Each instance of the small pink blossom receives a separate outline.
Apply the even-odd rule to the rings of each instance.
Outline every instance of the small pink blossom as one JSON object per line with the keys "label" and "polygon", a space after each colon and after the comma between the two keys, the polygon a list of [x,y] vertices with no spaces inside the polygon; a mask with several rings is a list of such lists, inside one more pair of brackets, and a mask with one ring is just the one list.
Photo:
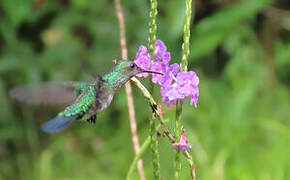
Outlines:
{"label": "small pink blossom", "polygon": [[183,151],[185,151],[190,148],[192,148],[192,145],[188,143],[188,138],[187,140],[186,132],[184,127],[182,127],[183,133],[180,138],[180,141],[178,143],[174,143],[173,146],[174,149],[179,149]]}

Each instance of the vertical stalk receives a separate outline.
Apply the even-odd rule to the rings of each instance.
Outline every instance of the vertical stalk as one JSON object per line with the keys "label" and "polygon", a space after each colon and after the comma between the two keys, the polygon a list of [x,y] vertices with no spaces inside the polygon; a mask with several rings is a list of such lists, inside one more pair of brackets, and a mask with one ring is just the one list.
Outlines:
{"label": "vertical stalk", "polygon": [[[175,130],[176,142],[179,142],[180,137],[181,133],[181,123],[182,107],[182,101],[177,101],[176,108],[176,113],[175,126]],[[175,159],[175,179],[180,179],[181,165],[181,153],[179,149],[177,149]]]}
{"label": "vertical stalk", "polygon": [[[151,7],[149,17],[150,15],[149,26],[149,53],[153,63],[154,59],[155,51],[154,53],[156,40],[157,29],[156,18],[158,13],[157,8],[158,5],[157,0],[150,0]],[[151,94],[153,95],[154,85],[151,80],[150,82],[150,87],[149,89]],[[152,74],[151,73],[150,76],[150,80],[152,76]]]}
{"label": "vertical stalk", "polygon": [[190,29],[191,15],[192,11],[191,13],[192,0],[186,0],[186,8],[185,17],[184,31],[183,42],[184,40],[182,47],[182,58],[180,66],[181,66],[181,71],[186,71],[187,69],[188,61],[188,57],[190,52],[189,48],[190,44],[189,42],[190,38]]}
{"label": "vertical stalk", "polygon": [[[157,130],[156,125],[154,119],[153,120],[150,116],[150,132],[151,142],[150,146],[153,154],[153,172],[154,178],[155,180],[159,180],[160,178],[160,172],[159,153],[158,149]],[[152,61],[154,61],[154,59],[155,51],[154,53],[156,39],[157,25],[156,26],[157,8],[157,0],[150,0],[151,9],[150,10],[149,30],[149,51]],[[150,92],[152,95],[154,87],[152,81],[150,81]]]}
{"label": "vertical stalk", "polygon": [[149,49],[150,55],[152,59],[153,62],[154,58],[153,60],[154,53],[154,49],[156,40],[157,27],[156,22],[157,12],[158,14],[157,9],[157,0],[150,0],[151,7],[150,12],[149,29]]}
{"label": "vertical stalk", "polygon": [[157,132],[156,125],[154,119],[151,118],[150,123],[150,132],[151,142],[150,147],[153,154],[153,162],[152,160],[153,166],[153,172],[154,178],[155,180],[159,180],[160,178],[160,169],[159,156],[158,143],[157,136]]}
{"label": "vertical stalk", "polygon": [[[167,137],[168,139],[171,143],[176,143],[175,138],[171,133],[162,115],[161,109],[157,107],[156,112],[156,113],[159,117],[160,124],[158,124],[156,128],[157,128],[158,132],[161,129]],[[130,180],[130,176],[131,177],[137,162],[141,157],[149,146],[151,141],[151,136],[149,135],[147,139],[144,141],[140,151],[135,157],[133,161],[130,166],[129,170],[127,174],[127,180]],[[156,104],[156,102],[153,98],[149,91],[145,88],[139,80],[135,78],[132,78],[132,80],[142,93],[145,99],[149,102],[150,106],[152,106]],[[191,179],[194,180],[195,178],[195,169],[193,161],[191,155],[186,151],[185,151],[181,154],[183,154],[187,161],[190,166],[191,175]]]}
{"label": "vertical stalk", "polygon": [[[135,155],[139,154],[140,151],[140,147],[138,138],[137,127],[135,111],[134,106],[134,102],[132,92],[132,88],[130,82],[129,82],[125,84],[125,88],[127,96],[127,103],[129,112],[129,116],[130,126],[132,137],[132,141]],[[124,18],[120,2],[120,0],[115,0],[116,14],[118,19],[120,30],[120,43],[121,49],[122,59],[128,59],[128,52],[126,42],[125,29],[125,25]],[[140,180],[145,180],[145,177],[143,163],[142,159],[137,160],[137,167]]]}
{"label": "vertical stalk", "polygon": [[[188,61],[188,57],[190,52],[189,50],[190,30],[191,12],[192,0],[186,0],[185,20],[184,28],[184,32],[182,48],[182,57],[180,65],[180,70],[182,71],[186,71],[187,69]],[[182,102],[180,101],[178,101],[176,107],[176,120],[175,125],[176,137],[176,141],[180,141],[181,131]],[[176,179],[180,179],[181,165],[181,154],[180,150],[177,150],[175,160],[175,177]]]}

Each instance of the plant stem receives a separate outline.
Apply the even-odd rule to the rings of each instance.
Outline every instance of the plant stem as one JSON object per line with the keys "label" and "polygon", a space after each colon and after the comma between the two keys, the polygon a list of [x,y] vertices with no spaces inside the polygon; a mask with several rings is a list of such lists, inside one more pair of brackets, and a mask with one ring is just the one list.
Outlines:
{"label": "plant stem", "polygon": [[[158,107],[155,110],[156,115],[159,117],[160,125],[157,126],[157,131],[159,131],[162,126],[162,128],[165,134],[169,140],[172,144],[176,142],[175,138],[171,133],[169,130],[161,112],[161,110],[157,105],[155,101],[149,92],[143,85],[139,80],[134,77],[134,78],[131,79],[135,84],[141,91],[143,94],[143,95],[150,104],[152,106]],[[129,180],[133,171],[136,166],[136,163],[138,160],[143,154],[148,147],[150,143],[151,139],[150,135],[143,144],[139,153],[135,156],[134,160],[131,164],[127,175],[127,180]],[[194,164],[191,155],[186,151],[182,151],[184,156],[185,156],[190,166],[191,172],[191,176],[193,180],[195,177]]]}
{"label": "plant stem", "polygon": [[150,123],[150,132],[151,142],[150,146],[153,154],[153,162],[152,160],[153,166],[153,170],[154,178],[155,180],[159,180],[160,178],[160,171],[159,154],[158,145],[157,134],[157,130],[154,119],[151,118]]}
{"label": "plant stem", "polygon": [[189,49],[190,43],[189,44],[190,38],[190,29],[191,15],[192,11],[191,13],[192,0],[186,0],[185,20],[184,28],[184,32],[183,41],[184,41],[182,47],[182,58],[180,66],[181,66],[181,71],[186,71],[187,69],[188,62],[188,58],[190,51]]}
{"label": "plant stem", "polygon": [[[138,138],[137,127],[135,111],[134,107],[134,103],[131,84],[129,81],[127,84],[126,82],[125,88],[127,96],[127,102],[129,114],[129,118],[130,126],[132,137],[132,141],[135,155],[140,153],[140,147]],[[125,29],[125,25],[124,18],[121,5],[119,0],[115,0],[116,14],[118,19],[120,30],[120,43],[121,49],[122,59],[128,59],[128,52],[126,42]],[[138,173],[141,180],[145,180],[145,177],[143,164],[142,159],[139,159],[137,165]]]}
{"label": "plant stem", "polygon": [[139,80],[134,77],[131,79],[135,84],[139,89],[140,89],[143,94],[143,95],[149,102],[151,107],[154,106],[156,107],[155,112],[158,117],[160,117],[156,119],[159,119],[161,125],[164,130],[166,135],[172,143],[176,142],[174,136],[170,133],[169,128],[168,128],[166,123],[161,112],[161,110],[159,106],[158,108],[156,101],[155,101],[150,93],[143,85]]}
{"label": "plant stem", "polygon": [[[153,171],[154,179],[159,180],[160,178],[160,172],[159,153],[158,147],[157,130],[156,125],[154,119],[150,117],[150,125],[151,149],[153,153]],[[157,8],[157,0],[150,0],[151,9],[150,12],[149,31],[149,50],[150,56],[153,62],[155,53],[154,53],[156,38],[157,24],[156,26]],[[154,87],[152,81],[150,81],[150,91],[152,95],[153,93]]]}
{"label": "plant stem", "polygon": [[[181,123],[182,107],[182,103],[181,101],[177,101],[176,110],[175,128],[175,134],[177,142],[179,141],[181,133]],[[176,150],[175,163],[175,179],[179,179],[180,177],[181,167],[181,163],[180,150],[178,149]]]}
{"label": "plant stem", "polygon": [[157,26],[156,22],[157,12],[158,14],[157,7],[157,0],[150,0],[151,7],[150,12],[149,30],[149,50],[152,61],[155,59],[153,59],[154,55],[154,51],[156,39]]}
{"label": "plant stem", "polygon": [[135,155],[134,159],[130,166],[129,170],[127,174],[126,180],[130,180],[130,178],[132,174],[133,173],[135,168],[138,161],[141,157],[150,144],[151,140],[151,137],[148,137],[144,142],[140,149],[139,153]]}
{"label": "plant stem", "polygon": [[[186,0],[185,20],[184,27],[184,32],[182,50],[182,57],[180,65],[180,70],[183,71],[187,71],[188,59],[189,54],[190,52],[189,50],[190,30],[191,12],[192,0]],[[182,103],[181,101],[177,101],[176,110],[175,133],[176,139],[178,141],[180,140],[181,132],[181,123],[182,117],[181,119],[182,113]],[[175,179],[180,179],[181,165],[181,155],[180,150],[177,150],[175,160]],[[194,169],[193,166],[192,157],[190,163],[191,169],[195,170]],[[196,176],[194,174],[196,173],[191,173],[192,177]]]}
{"label": "plant stem", "polygon": [[[149,52],[152,62],[154,61],[155,51],[156,38],[157,30],[156,18],[158,13],[157,7],[158,5],[157,0],[150,0],[150,3],[151,7],[149,17],[150,15],[149,26]],[[152,81],[150,81],[149,89],[151,94],[153,95],[154,87],[154,85]],[[150,79],[152,79],[152,74],[150,74]]]}

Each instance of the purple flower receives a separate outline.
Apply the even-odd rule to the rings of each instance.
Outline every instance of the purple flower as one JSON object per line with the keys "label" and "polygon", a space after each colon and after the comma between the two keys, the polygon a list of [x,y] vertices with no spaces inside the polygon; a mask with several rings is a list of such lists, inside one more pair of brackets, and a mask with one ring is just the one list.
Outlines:
{"label": "purple flower", "polygon": [[176,85],[178,84],[172,84],[174,85],[166,86],[162,86],[160,90],[161,92],[162,98],[162,102],[168,106],[169,108],[172,105],[176,105],[176,99],[181,99],[184,97],[179,97],[177,96],[181,94],[178,93],[178,87]]}
{"label": "purple flower", "polygon": [[170,54],[167,50],[167,48],[163,42],[164,41],[158,40],[157,39],[155,46],[155,56],[154,61],[161,60],[165,63],[168,64],[171,58]]}
{"label": "purple flower", "polygon": [[192,147],[192,145],[190,144],[174,143],[173,146],[174,149],[182,149],[180,150],[185,151],[189,148],[191,149]]}
{"label": "purple flower", "polygon": [[[152,61],[151,60],[146,47],[142,45],[141,45],[136,55],[136,57],[134,61],[137,66],[143,69],[148,70],[149,70]],[[136,75],[139,77],[146,77],[150,74],[146,73],[141,73]]]}
{"label": "purple flower", "polygon": [[175,105],[177,100],[182,100],[187,97],[191,97],[191,105],[195,105],[196,108],[199,95],[199,88],[198,90],[199,79],[194,71],[186,71],[182,72],[179,72],[176,77],[165,74],[164,77],[163,83],[161,89],[162,100],[164,104],[166,104],[168,107],[172,105]]}
{"label": "purple flower", "polygon": [[191,105],[195,105],[196,108],[199,95],[199,88],[198,90],[199,79],[195,72],[193,71],[184,71],[186,72],[181,72],[177,74],[177,77],[176,77],[179,88],[179,93],[184,95],[186,97],[191,97],[191,102],[190,100]]}
{"label": "purple flower", "polygon": [[[168,68],[169,62],[171,58],[170,54],[167,50],[166,46],[165,45],[161,40],[157,40],[155,46],[155,54],[154,61],[152,65],[151,70],[161,72],[165,75],[168,70]],[[161,85],[163,80],[163,76],[161,75],[156,74],[152,74],[152,82],[154,83],[158,83]],[[179,70],[179,65],[178,67],[178,72]]]}
{"label": "purple flower", "polygon": [[[136,56],[135,63],[140,67],[147,70],[149,69],[155,71],[163,73],[163,75],[156,74],[152,74],[152,82],[157,83],[161,85],[161,90],[160,88],[163,103],[167,105],[168,107],[172,105],[176,105],[177,100],[183,100],[188,97],[191,98],[190,103],[192,105],[194,104],[196,108],[199,95],[199,88],[198,90],[199,79],[194,71],[189,71],[179,72],[180,68],[178,64],[176,63],[169,65],[169,62],[171,58],[169,53],[165,45],[161,40],[157,40],[155,46],[155,53],[154,62],[152,63],[146,47],[144,46],[140,46],[139,50]],[[143,73],[136,76],[140,77],[147,77],[149,73]]]}
{"label": "purple flower", "polygon": [[175,63],[170,65],[168,70],[174,74],[172,75],[177,75],[177,73],[178,73],[180,69],[179,64]]}
{"label": "purple flower", "polygon": [[[168,68],[168,66],[167,68],[168,64],[160,61],[157,61],[153,62],[153,63],[151,67],[151,70],[154,71],[160,72],[164,74],[165,74]],[[162,75],[156,74],[152,74],[152,82],[155,83],[159,83],[161,86],[161,84],[163,77]]]}
{"label": "purple flower", "polygon": [[179,149],[183,151],[185,151],[189,148],[192,148],[192,145],[188,143],[188,141],[184,127],[182,127],[183,133],[180,138],[180,141],[178,143],[174,143],[173,146],[174,149]]}
{"label": "purple flower", "polygon": [[[161,40],[157,40],[155,46],[155,55],[153,64],[147,49],[145,46],[141,45],[136,55],[136,57],[134,61],[138,67],[142,68],[148,71],[152,63],[151,71],[152,70],[164,73],[167,71],[168,65],[169,62],[171,58],[170,54],[167,50],[166,46],[165,45]],[[152,80],[154,83],[158,83],[161,84],[162,76],[163,75],[152,74]],[[141,73],[136,76],[140,77],[148,77],[148,73]]]}
{"label": "purple flower", "polygon": [[177,63],[171,64],[168,68],[168,64],[159,61],[155,61],[152,65],[151,70],[154,71],[162,72],[165,75],[152,74],[152,82],[155,83],[160,83],[158,84],[163,85],[165,81],[169,81],[167,79],[171,77],[171,78],[176,75],[179,71],[179,65]]}
{"label": "purple flower", "polygon": [[174,80],[175,77],[172,71],[168,71],[162,76],[162,80],[161,83],[162,87],[166,87],[171,85],[173,80]]}

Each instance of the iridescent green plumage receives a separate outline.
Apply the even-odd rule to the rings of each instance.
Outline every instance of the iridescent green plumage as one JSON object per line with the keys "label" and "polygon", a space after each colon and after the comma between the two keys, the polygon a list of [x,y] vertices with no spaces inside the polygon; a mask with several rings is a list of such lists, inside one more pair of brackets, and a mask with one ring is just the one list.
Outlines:
{"label": "iridescent green plumage", "polygon": [[66,107],[62,114],[67,117],[72,116],[74,116],[81,113],[82,112],[87,112],[90,107],[94,101],[96,96],[95,88],[92,86],[88,86],[82,91],[86,91],[86,92],[81,94],[75,102],[75,103],[70,106]]}

